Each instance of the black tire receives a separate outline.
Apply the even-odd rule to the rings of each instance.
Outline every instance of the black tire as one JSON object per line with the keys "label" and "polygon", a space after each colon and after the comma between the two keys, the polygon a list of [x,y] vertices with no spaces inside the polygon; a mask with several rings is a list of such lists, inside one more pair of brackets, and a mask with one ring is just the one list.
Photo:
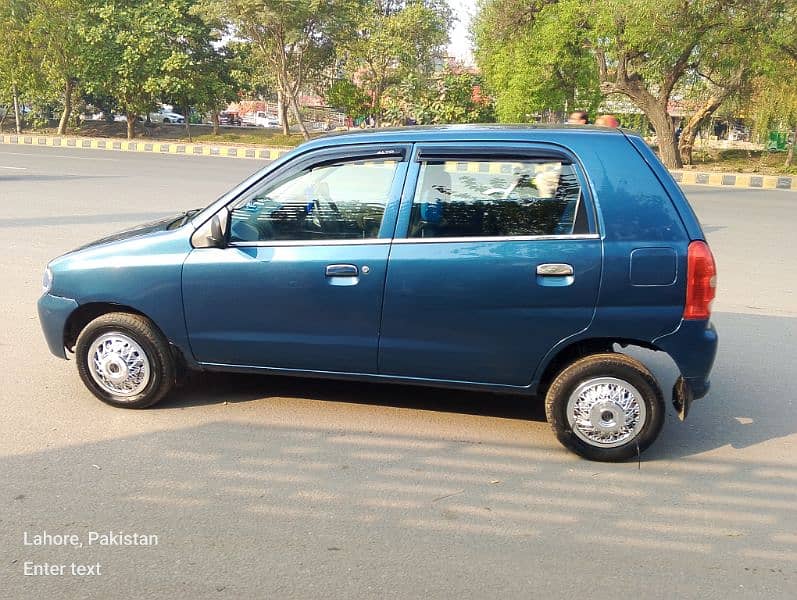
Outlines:
{"label": "black tire", "polygon": [[[566,448],[587,459],[599,461],[620,461],[635,457],[651,445],[659,434],[663,425],[665,408],[661,390],[656,380],[649,370],[637,360],[619,353],[593,354],[575,361],[560,372],[547,390],[545,403],[547,420],[551,425],[558,439]],[[628,439],[621,440],[621,445],[610,446],[595,440],[588,441],[589,433],[575,432],[568,416],[568,404],[572,395],[584,384],[599,378],[613,378],[634,387],[639,395],[646,416],[638,431],[628,432]],[[610,418],[605,423],[617,422]],[[609,411],[600,414],[613,414]]]}
{"label": "black tire", "polygon": [[[103,315],[90,322],[81,332],[77,340],[75,351],[78,372],[84,384],[97,398],[115,407],[130,408],[145,408],[153,405],[167,395],[175,384],[176,374],[176,365],[167,341],[163,335],[151,321],[145,317],[135,314],[115,312]],[[149,367],[149,378],[142,377],[143,388],[131,394],[115,394],[101,385],[95,378],[90,365],[92,354],[96,349],[95,345],[102,337],[116,334],[133,340],[143,352]]]}

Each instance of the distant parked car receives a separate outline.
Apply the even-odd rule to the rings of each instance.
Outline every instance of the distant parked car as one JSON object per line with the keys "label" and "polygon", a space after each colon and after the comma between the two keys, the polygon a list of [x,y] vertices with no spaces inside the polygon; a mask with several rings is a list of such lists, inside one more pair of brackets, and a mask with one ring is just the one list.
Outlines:
{"label": "distant parked car", "polygon": [[265,114],[258,113],[256,120],[256,125],[259,126],[269,128],[279,128],[279,120],[276,116]]}
{"label": "distant parked car", "polygon": [[231,111],[224,111],[219,113],[219,125],[238,126],[242,126],[242,120],[238,112]]}
{"label": "distant parked car", "polygon": [[163,123],[168,124],[172,123],[177,124],[181,124],[185,122],[185,117],[181,114],[170,111],[163,110],[155,113],[149,113],[150,121],[154,123]]}
{"label": "distant parked car", "polygon": [[39,316],[51,352],[64,359],[72,351],[81,380],[97,398],[116,407],[143,408],[166,397],[184,370],[266,373],[433,386],[518,394],[518,403],[541,402],[559,442],[579,455],[596,460],[626,460],[645,450],[659,436],[665,416],[664,394],[655,376],[643,363],[619,349],[630,345],[667,353],[681,373],[671,392],[675,408],[684,419],[693,400],[707,394],[718,338],[710,319],[717,271],[702,229],[679,186],[641,138],[618,129],[446,126],[328,136],[303,144],[207,206],[104,238],[51,261],[45,271]]}

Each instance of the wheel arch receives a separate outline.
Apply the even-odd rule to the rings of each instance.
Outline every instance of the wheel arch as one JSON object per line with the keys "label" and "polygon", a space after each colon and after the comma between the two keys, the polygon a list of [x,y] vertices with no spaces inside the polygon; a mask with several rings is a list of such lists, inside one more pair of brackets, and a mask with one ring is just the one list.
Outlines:
{"label": "wheel arch", "polygon": [[552,381],[563,368],[579,359],[592,354],[614,352],[615,344],[623,347],[634,346],[655,351],[662,350],[649,341],[630,338],[610,337],[601,337],[576,340],[562,346],[549,354],[544,360],[535,377],[536,386],[532,385],[538,397],[544,397]]}
{"label": "wheel arch", "polygon": [[63,345],[69,352],[73,352],[80,332],[93,320],[105,314],[116,312],[134,314],[148,319],[168,343],[172,353],[181,372],[189,365],[184,351],[169,338],[155,320],[143,312],[133,307],[127,305],[109,302],[91,302],[79,305],[68,317],[64,327],[63,340]]}

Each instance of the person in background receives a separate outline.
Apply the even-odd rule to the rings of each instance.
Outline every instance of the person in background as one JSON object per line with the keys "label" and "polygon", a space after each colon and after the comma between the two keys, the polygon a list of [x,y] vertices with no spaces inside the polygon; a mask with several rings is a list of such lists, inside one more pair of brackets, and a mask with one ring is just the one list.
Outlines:
{"label": "person in background", "polygon": [[614,128],[618,128],[620,125],[619,120],[613,115],[601,115],[596,119],[595,124],[601,126]]}
{"label": "person in background", "polygon": [[571,113],[568,119],[568,124],[579,124],[584,125],[589,123],[588,116],[588,112],[582,110]]}

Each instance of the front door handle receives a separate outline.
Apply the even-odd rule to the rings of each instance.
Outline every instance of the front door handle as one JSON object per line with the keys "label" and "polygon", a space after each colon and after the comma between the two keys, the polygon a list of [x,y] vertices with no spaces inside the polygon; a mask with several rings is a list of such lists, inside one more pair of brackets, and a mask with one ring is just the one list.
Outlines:
{"label": "front door handle", "polygon": [[352,264],[334,264],[326,266],[325,273],[326,277],[357,277],[359,274],[359,270],[357,266]]}
{"label": "front door handle", "polygon": [[538,265],[536,269],[536,274],[539,276],[571,276],[575,273],[572,265],[563,263],[547,263]]}

